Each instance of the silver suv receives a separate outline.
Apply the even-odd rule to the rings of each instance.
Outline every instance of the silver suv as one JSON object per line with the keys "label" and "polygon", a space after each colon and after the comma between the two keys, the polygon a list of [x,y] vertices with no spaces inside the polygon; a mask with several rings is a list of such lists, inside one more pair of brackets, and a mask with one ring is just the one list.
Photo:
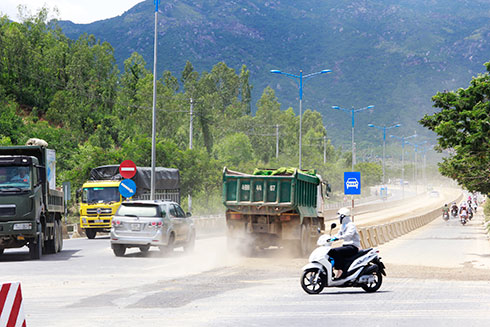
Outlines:
{"label": "silver suv", "polygon": [[193,221],[189,217],[192,215],[183,211],[179,204],[171,201],[151,200],[133,201],[122,202],[112,221],[111,236],[111,247],[116,256],[124,256],[126,249],[132,247],[139,247],[140,251],[144,253],[148,252],[150,246],[157,246],[163,252],[182,246],[186,252],[190,251],[194,248],[196,232]]}

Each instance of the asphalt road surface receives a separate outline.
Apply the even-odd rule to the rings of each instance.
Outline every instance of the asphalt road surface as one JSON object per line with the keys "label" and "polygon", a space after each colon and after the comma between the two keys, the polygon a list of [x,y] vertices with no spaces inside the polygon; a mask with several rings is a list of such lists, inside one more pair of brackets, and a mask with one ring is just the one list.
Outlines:
{"label": "asphalt road surface", "polygon": [[66,240],[63,251],[55,255],[44,255],[40,261],[29,261],[27,248],[7,251],[0,259],[0,274],[2,281],[21,281],[28,327],[89,326],[139,327],[182,326],[321,326],[326,325],[349,326],[490,326],[490,243],[483,229],[481,216],[477,215],[468,225],[462,227],[456,219],[444,222],[441,218],[413,232],[379,247],[388,274],[378,292],[371,294],[352,288],[328,288],[318,295],[306,295],[298,284],[302,266],[308,262],[306,258],[292,258],[281,249],[268,249],[251,258],[242,258],[227,252],[225,237],[216,237],[198,240],[194,254],[186,255],[179,249],[163,257],[155,248],[145,257],[135,249],[128,250],[126,257],[114,257],[107,237],[99,237],[94,240],[80,239]]}

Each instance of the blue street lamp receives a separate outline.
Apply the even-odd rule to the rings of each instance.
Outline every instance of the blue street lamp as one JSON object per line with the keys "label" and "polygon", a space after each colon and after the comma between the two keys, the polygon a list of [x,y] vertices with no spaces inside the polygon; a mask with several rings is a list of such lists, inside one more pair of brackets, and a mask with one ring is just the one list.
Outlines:
{"label": "blue street lamp", "polygon": [[402,198],[404,198],[404,188],[405,180],[404,173],[405,169],[404,160],[404,147],[407,142],[406,140],[409,139],[417,137],[417,134],[416,134],[409,136],[401,137],[394,135],[390,135],[391,138],[395,138],[400,140],[402,144]]}
{"label": "blue street lamp", "polygon": [[288,73],[281,72],[280,70],[270,70],[271,73],[284,75],[295,80],[298,85],[299,89],[299,116],[300,120],[299,133],[299,169],[302,170],[302,103],[303,89],[303,85],[306,81],[314,76],[322,74],[330,73],[332,71],[327,69],[328,70],[323,70],[319,72],[309,74],[303,76],[303,72],[301,69],[299,75],[296,75]]}
{"label": "blue street lamp", "polygon": [[357,109],[351,108],[353,109],[347,109],[341,108],[337,106],[332,106],[332,109],[345,111],[346,112],[351,112],[352,126],[351,146],[352,148],[352,166],[351,170],[354,171],[354,167],[356,163],[354,136],[354,131],[355,123],[354,116],[355,118],[355,113],[368,109],[373,109],[375,105],[369,105],[369,106],[362,108]]}
{"label": "blue street lamp", "polygon": [[382,182],[384,186],[385,180],[385,164],[386,136],[386,130],[399,127],[402,125],[400,124],[398,124],[390,126],[377,126],[372,124],[368,124],[369,127],[373,127],[379,129],[383,131],[383,159],[382,163],[383,173],[383,177]]}

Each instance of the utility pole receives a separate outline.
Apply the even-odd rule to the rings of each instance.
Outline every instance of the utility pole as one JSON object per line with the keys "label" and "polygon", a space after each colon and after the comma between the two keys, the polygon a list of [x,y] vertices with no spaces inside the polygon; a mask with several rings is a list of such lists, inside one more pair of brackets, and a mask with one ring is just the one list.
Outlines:
{"label": "utility pole", "polygon": [[279,125],[277,124],[275,125],[276,129],[276,159],[278,159],[279,153]]}
{"label": "utility pole", "polygon": [[[189,137],[189,149],[193,150],[193,108],[194,102],[192,96],[190,99],[190,118]],[[192,212],[192,197],[190,193],[188,196],[188,208],[189,212]]]}
{"label": "utility pole", "polygon": [[326,152],[327,140],[327,136],[325,135],[323,139],[323,163],[326,164]]}

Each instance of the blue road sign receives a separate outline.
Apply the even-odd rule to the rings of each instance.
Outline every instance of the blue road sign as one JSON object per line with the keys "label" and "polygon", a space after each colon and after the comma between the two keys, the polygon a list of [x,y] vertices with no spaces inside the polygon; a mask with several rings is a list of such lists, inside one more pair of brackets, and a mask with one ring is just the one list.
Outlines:
{"label": "blue road sign", "polygon": [[344,194],[347,195],[357,195],[361,194],[361,177],[360,172],[344,172]]}
{"label": "blue road sign", "polygon": [[119,186],[119,191],[122,196],[126,198],[130,198],[131,197],[136,193],[136,185],[134,181],[130,179],[126,179],[122,180]]}

